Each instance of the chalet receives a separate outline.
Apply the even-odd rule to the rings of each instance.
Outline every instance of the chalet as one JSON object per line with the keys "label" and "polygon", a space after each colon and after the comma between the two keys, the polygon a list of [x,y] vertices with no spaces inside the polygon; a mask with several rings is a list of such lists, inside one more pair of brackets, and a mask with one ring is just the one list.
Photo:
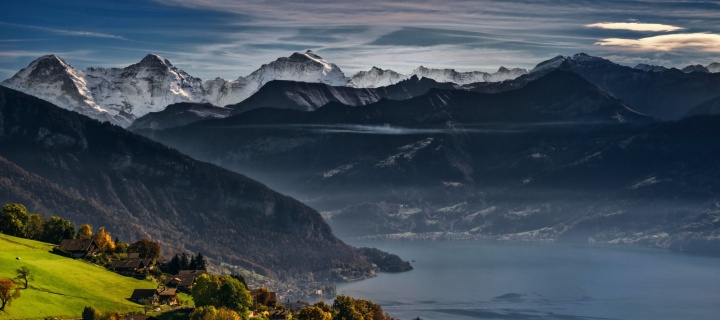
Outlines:
{"label": "chalet", "polygon": [[172,288],[159,288],[155,289],[135,289],[131,295],[130,300],[141,304],[149,305],[162,304],[173,305],[177,304],[177,298],[176,289]]}
{"label": "chalet", "polygon": [[111,268],[117,272],[121,274],[127,275],[131,275],[140,274],[149,269],[152,269],[152,260],[148,259],[134,258],[128,258],[126,259],[114,261]]}
{"label": "chalet", "polygon": [[60,242],[58,249],[68,254],[74,258],[81,258],[93,253],[97,250],[97,246],[93,239],[65,239]]}
{"label": "chalet", "polygon": [[171,277],[165,282],[165,287],[176,288],[181,291],[190,292],[195,281],[197,277],[208,272],[205,270],[181,270],[178,274]]}
{"label": "chalet", "polygon": [[286,320],[290,318],[290,312],[287,310],[274,310],[269,313],[269,319],[272,320]]}
{"label": "chalet", "polygon": [[131,301],[141,304],[152,305],[158,303],[159,300],[158,289],[135,289],[132,294],[130,298]]}
{"label": "chalet", "polygon": [[175,288],[159,288],[158,290],[157,288],[158,294],[158,302],[161,304],[172,305],[170,306],[177,304],[177,289]]}

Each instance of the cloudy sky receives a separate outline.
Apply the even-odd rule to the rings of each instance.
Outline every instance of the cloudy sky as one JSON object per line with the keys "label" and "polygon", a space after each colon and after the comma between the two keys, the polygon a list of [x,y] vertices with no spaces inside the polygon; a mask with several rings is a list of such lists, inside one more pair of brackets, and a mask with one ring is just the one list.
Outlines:
{"label": "cloudy sky", "polygon": [[580,52],[601,56],[622,64],[647,63],[678,67],[720,61],[720,1],[658,0],[527,0],[517,1],[495,0],[314,0],[308,1],[250,0],[18,0],[4,2],[0,14],[0,78],[7,78],[42,54],[56,53],[77,68],[96,66],[123,67],[138,61],[149,52],[159,54],[190,74],[206,79],[218,77],[232,79],[249,74],[263,64],[296,51],[311,49],[349,74],[375,66],[407,73],[420,65],[468,70],[495,71],[499,66],[531,68],[539,62],[557,55],[569,55]]}

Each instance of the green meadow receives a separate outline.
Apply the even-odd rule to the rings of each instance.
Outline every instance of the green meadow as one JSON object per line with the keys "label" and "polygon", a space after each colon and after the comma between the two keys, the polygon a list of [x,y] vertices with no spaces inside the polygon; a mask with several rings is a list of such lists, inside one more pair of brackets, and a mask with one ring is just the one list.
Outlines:
{"label": "green meadow", "polygon": [[[127,300],[135,288],[154,288],[158,286],[153,282],[122,276],[82,260],[76,260],[49,253],[54,245],[0,234],[0,278],[14,278],[16,269],[26,265],[35,277],[29,284],[28,290],[22,290],[22,296],[0,313],[0,319],[33,319],[49,317],[66,318],[79,318],[84,307],[89,306],[102,311],[117,311],[126,312],[143,310],[142,306]],[[18,283],[19,288],[24,286]]]}

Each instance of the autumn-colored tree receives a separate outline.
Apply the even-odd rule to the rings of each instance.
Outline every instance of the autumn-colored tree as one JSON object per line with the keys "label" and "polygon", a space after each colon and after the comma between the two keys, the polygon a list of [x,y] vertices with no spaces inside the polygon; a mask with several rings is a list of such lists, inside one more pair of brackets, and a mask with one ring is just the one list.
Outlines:
{"label": "autumn-colored tree", "polygon": [[79,227],[77,234],[77,239],[91,239],[93,236],[92,228],[93,227],[88,224],[84,224]]}
{"label": "autumn-colored tree", "polygon": [[128,249],[128,252],[134,253],[138,253],[141,258],[153,259],[154,260],[158,258],[161,253],[161,249],[158,243],[151,241],[147,239],[143,238],[131,244]]}
{"label": "autumn-colored tree", "polygon": [[216,308],[213,306],[207,306],[196,308],[189,316],[190,320],[241,320],[242,318],[238,313],[232,310],[225,308]]}
{"label": "autumn-colored tree", "polygon": [[23,266],[15,271],[17,275],[15,279],[19,280],[24,282],[24,289],[28,289],[28,282],[34,280],[34,276],[28,267],[24,266]]}
{"label": "autumn-colored tree", "polygon": [[321,308],[313,305],[314,306],[308,306],[301,309],[298,315],[298,320],[332,320],[332,312],[327,312]]}
{"label": "autumn-colored tree", "polygon": [[12,301],[20,297],[20,292],[19,288],[15,288],[15,285],[12,279],[0,279],[0,311],[4,311],[6,305],[10,306],[12,303]]}
{"label": "autumn-colored tree", "polygon": [[267,306],[271,296],[269,291],[265,288],[261,287],[257,289],[256,302],[263,305]]}
{"label": "autumn-colored tree", "polygon": [[111,236],[110,232],[105,231],[105,227],[100,227],[97,233],[92,236],[96,244],[101,251],[111,251],[115,249],[115,244]]}
{"label": "autumn-colored tree", "polygon": [[375,304],[367,300],[357,299],[347,296],[341,295],[336,297],[333,304],[333,309],[337,311],[336,319],[355,320],[387,320],[391,318],[385,313],[379,305]]}

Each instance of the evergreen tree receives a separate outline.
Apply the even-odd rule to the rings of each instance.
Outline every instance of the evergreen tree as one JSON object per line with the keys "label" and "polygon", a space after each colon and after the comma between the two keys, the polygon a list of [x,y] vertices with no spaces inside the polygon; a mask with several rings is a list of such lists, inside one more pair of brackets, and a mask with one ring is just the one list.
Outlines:
{"label": "evergreen tree", "polygon": [[196,260],[194,255],[191,255],[188,269],[191,270],[195,270],[197,269]]}
{"label": "evergreen tree", "polygon": [[[199,251],[195,259],[196,267],[197,270],[206,270],[207,268],[207,264],[203,255],[202,255]],[[244,278],[241,282],[244,284]]]}
{"label": "evergreen tree", "polygon": [[97,310],[91,307],[86,307],[83,309],[82,316],[82,320],[98,320],[101,318],[102,314]]}
{"label": "evergreen tree", "polygon": [[168,268],[168,272],[171,274],[178,274],[181,269],[180,257],[176,254],[171,260],[169,265]]}
{"label": "evergreen tree", "polygon": [[188,256],[187,257],[186,253],[182,253],[180,257],[180,270],[188,270],[190,264]]}

